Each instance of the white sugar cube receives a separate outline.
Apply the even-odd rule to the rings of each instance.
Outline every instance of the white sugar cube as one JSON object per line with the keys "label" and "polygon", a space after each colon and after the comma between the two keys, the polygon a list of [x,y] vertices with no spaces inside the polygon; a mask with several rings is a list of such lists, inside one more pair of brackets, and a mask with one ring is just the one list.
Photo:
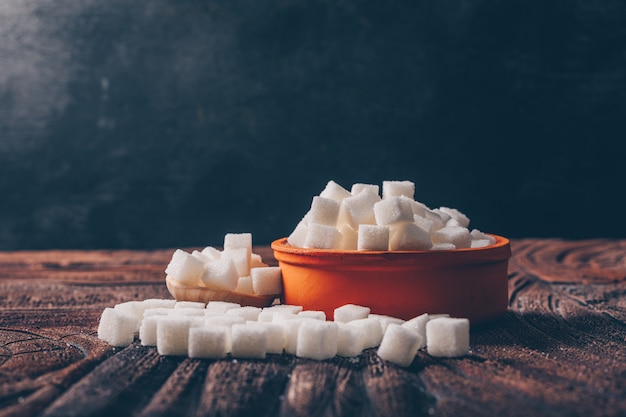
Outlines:
{"label": "white sugar cube", "polygon": [[172,306],[171,308],[149,308],[145,310],[144,311],[143,318],[141,319],[145,319],[147,317],[155,315],[167,315],[171,314],[174,310]]}
{"label": "white sugar cube", "polygon": [[308,224],[303,221],[300,221],[292,232],[288,237],[287,240],[290,245],[297,247],[304,247],[306,239],[308,232]]}
{"label": "white sugar cube", "polygon": [[197,285],[204,270],[204,262],[188,253],[178,248],[173,254],[171,259],[165,270],[165,273],[180,282],[186,284],[193,285]]}
{"label": "white sugar cube", "polygon": [[446,212],[441,210],[440,208],[436,208],[431,211],[433,214],[437,214],[443,224],[445,225],[452,217],[449,213]]}
{"label": "white sugar cube", "polygon": [[251,276],[247,276],[243,277],[239,277],[237,285],[233,291],[234,292],[241,294],[252,295],[256,294],[255,293]]}
{"label": "white sugar cube", "polygon": [[343,199],[350,196],[351,194],[350,192],[334,181],[330,180],[322,191],[319,195],[321,197],[331,199],[339,202]]}
{"label": "white sugar cube", "polygon": [[305,242],[303,247],[307,248],[328,249],[334,249],[338,247],[341,241],[341,236],[339,232],[336,228],[331,226],[312,223],[309,226]]}
{"label": "white sugar cube", "polygon": [[375,347],[379,345],[382,339],[383,335],[383,331],[382,327],[378,319],[367,317],[369,318],[358,319],[350,321],[347,324],[356,328],[364,335],[364,343],[363,348],[365,349]]}
{"label": "white sugar cube", "polygon": [[271,295],[280,294],[282,291],[282,276],[280,267],[276,266],[268,267],[254,268],[251,269],[251,280],[254,293],[260,295]]}
{"label": "white sugar cube", "polygon": [[388,225],[400,222],[413,222],[413,211],[403,198],[399,197],[389,197],[374,204],[374,211],[376,224],[381,225]]}
{"label": "white sugar cube", "polygon": [[174,305],[173,309],[189,308],[204,309],[206,306],[206,304],[202,302],[184,301],[177,301]]}
{"label": "white sugar cube", "polygon": [[315,223],[335,227],[337,223],[340,205],[337,201],[327,198],[315,196],[312,201],[311,207],[308,216],[310,224]]}
{"label": "white sugar cube", "polygon": [[298,332],[298,339],[296,353],[298,357],[320,360],[328,359],[334,357],[337,353],[337,345],[338,329],[337,324],[331,321],[307,320],[300,325]]}
{"label": "white sugar cube", "polygon": [[177,301],[174,299],[157,299],[153,298],[151,299],[147,299],[143,300],[144,308],[144,312],[146,309],[155,308],[173,308]]}
{"label": "white sugar cube", "polygon": [[285,325],[281,323],[265,322],[258,321],[257,323],[265,328],[267,336],[266,341],[266,352],[272,354],[281,354],[283,351],[287,342],[287,330]]}
{"label": "white sugar cube", "polygon": [[443,242],[441,243],[435,243],[431,248],[431,250],[455,250],[456,248],[456,246],[452,243],[447,242]]}
{"label": "white sugar cube", "polygon": [[157,352],[161,355],[183,356],[188,356],[188,350],[189,328],[203,324],[203,318],[190,317],[171,315],[170,316],[162,317],[157,320],[156,344]]}
{"label": "white sugar cube", "polygon": [[250,257],[251,259],[250,251],[246,248],[227,248],[222,253],[221,260],[231,260],[234,264],[237,271],[239,277],[246,276],[250,276]]}
{"label": "white sugar cube", "polygon": [[250,259],[252,251],[252,233],[227,233],[224,237],[224,251],[235,249],[245,249],[247,254],[247,258]]}
{"label": "white sugar cube", "polygon": [[396,223],[389,226],[390,233],[389,242],[389,250],[393,251],[400,250],[426,250],[431,249],[432,245],[431,235],[429,231],[423,229],[415,223],[403,222],[401,223]]}
{"label": "white sugar cube", "polygon": [[338,230],[341,237],[338,249],[345,250],[356,250],[358,243],[358,232],[349,225],[344,223],[338,226]]}
{"label": "white sugar cube", "polygon": [[365,336],[358,327],[351,326],[343,322],[335,321],[338,327],[337,346],[337,355],[347,357],[355,357],[361,354],[364,348]]}
{"label": "white sugar cube", "polygon": [[169,315],[184,316],[189,317],[204,317],[205,313],[205,309],[203,308],[199,308],[189,307],[191,308],[184,307],[180,307],[182,308],[177,308],[171,309],[171,311]]}
{"label": "white sugar cube", "polygon": [[234,315],[242,317],[248,321],[256,321],[259,315],[263,308],[251,306],[243,306],[238,308],[230,309],[225,313],[228,315]]}
{"label": "white sugar cube", "polygon": [[143,317],[143,313],[146,306],[140,301],[129,301],[114,305],[114,309],[129,314],[135,318],[136,322],[134,333],[138,333],[140,323]]}
{"label": "white sugar cube", "polygon": [[326,315],[324,311],[310,310],[305,310],[298,313],[299,318],[300,317],[305,318],[309,318],[317,320],[325,321],[326,319]]}
{"label": "white sugar cube", "polygon": [[220,290],[233,291],[237,286],[239,277],[239,273],[234,261],[227,257],[223,257],[222,259],[206,263],[205,266],[204,272],[201,277],[202,283],[208,288],[216,290]]}
{"label": "white sugar cube", "polygon": [[208,262],[214,259],[206,255],[199,251],[195,250],[194,249],[191,253],[192,256],[198,259],[204,263]]}
{"label": "white sugar cube", "polygon": [[480,240],[485,239],[487,240],[491,243],[489,244],[493,244],[497,241],[494,237],[480,231],[480,230],[476,229],[472,229],[470,233],[472,239]]}
{"label": "white sugar cube", "polygon": [[472,239],[470,248],[479,248],[488,246],[492,243],[487,239]]}
{"label": "white sugar cube", "polygon": [[369,307],[359,305],[351,304],[346,304],[341,306],[334,309],[334,321],[338,322],[342,322],[346,323],[354,320],[363,319],[368,317],[371,311]]}
{"label": "white sugar cube", "polygon": [[110,308],[105,308],[100,319],[98,329],[98,338],[105,341],[113,346],[121,347],[130,345],[134,340],[134,335],[136,330],[139,326],[136,317],[132,314],[118,309]]}
{"label": "white sugar cube", "polygon": [[265,358],[267,351],[267,331],[261,323],[248,323],[244,324],[236,324],[231,327],[231,339],[232,343],[231,350],[231,354],[233,358]]}
{"label": "white sugar cube", "polygon": [[139,338],[142,345],[147,346],[156,346],[157,340],[157,323],[161,318],[167,316],[161,315],[149,315],[144,317],[141,323],[139,330]]}
{"label": "white sugar cube", "polygon": [[437,357],[457,357],[466,355],[469,351],[470,328],[468,319],[460,318],[441,317],[429,321],[426,325],[426,335],[427,350],[428,354]]}
{"label": "white sugar cube", "polygon": [[464,227],[454,218],[452,218],[446,222],[445,226],[450,227]]}
{"label": "white sugar cube", "polygon": [[383,181],[382,190],[382,198],[387,199],[393,197],[405,196],[414,199],[415,189],[415,184],[410,181]]}
{"label": "white sugar cube", "polygon": [[299,312],[303,311],[303,307],[299,305],[283,304],[277,304],[270,307],[265,308],[269,310],[288,312],[295,314],[299,313]]}
{"label": "white sugar cube", "polygon": [[411,208],[414,215],[415,216],[417,216],[424,217],[426,212],[426,211],[430,209],[424,204],[407,197],[403,196],[404,200]]}
{"label": "white sugar cube", "polygon": [[360,224],[358,230],[358,235],[357,250],[364,251],[386,251],[389,247],[389,239],[390,233],[389,226],[383,225]]}
{"label": "white sugar cube", "polygon": [[376,353],[383,359],[405,367],[410,365],[413,361],[418,350],[423,341],[421,336],[416,332],[408,328],[405,328],[398,324],[391,323],[384,335],[380,345]]}
{"label": "white sugar cube", "polygon": [[380,324],[383,334],[387,331],[388,326],[391,324],[396,324],[400,325],[404,323],[406,321],[405,320],[387,315],[373,314],[371,314],[367,317],[372,318],[377,320]]}
{"label": "white sugar cube", "polygon": [[432,227],[431,232],[440,229],[445,226],[445,223],[442,218],[441,215],[432,210],[427,210],[424,214],[423,218],[424,217],[432,222]]}
{"label": "white sugar cube", "polygon": [[470,221],[468,217],[463,213],[457,209],[448,207],[442,207],[444,206],[440,207],[439,206],[439,210],[449,215],[458,222],[461,227],[463,227],[467,228],[469,225]]}
{"label": "white sugar cube", "polygon": [[347,224],[356,230],[360,224],[375,224],[376,220],[374,212],[374,205],[381,200],[378,195],[368,192],[365,192],[346,198],[341,202],[338,220],[339,224]]}
{"label": "white sugar cube", "polygon": [[207,358],[214,359],[223,358],[227,356],[231,349],[231,333],[229,327],[216,325],[208,327],[195,327],[189,329],[188,354],[189,358]]}
{"label": "white sugar cube", "polygon": [[359,183],[354,183],[351,187],[350,191],[352,195],[356,195],[364,191],[377,195],[379,195],[379,186],[375,184]]}
{"label": "white sugar cube", "polygon": [[414,215],[414,220],[413,222],[418,226],[426,231],[430,234],[434,229],[434,221],[418,215]]}
{"label": "white sugar cube", "polygon": [[469,230],[463,227],[446,227],[433,231],[431,235],[433,244],[444,243],[450,243],[454,244],[457,249],[470,247],[471,243],[471,236]]}
{"label": "white sugar cube", "polygon": [[288,318],[288,316],[280,315],[275,315],[273,322],[278,323],[284,326],[286,331],[286,336],[287,340],[284,349],[286,353],[295,355],[297,353],[298,339],[299,329],[302,323],[308,320],[312,320],[313,319],[301,318]]}
{"label": "white sugar cube", "polygon": [[206,316],[204,320],[204,326],[222,326],[231,327],[235,324],[245,324],[247,320],[243,316],[235,315],[218,315],[214,316],[212,315],[210,316]]}
{"label": "white sugar cube", "polygon": [[250,268],[263,267],[268,267],[269,265],[263,262],[261,255],[253,253],[251,254],[250,263]]}
{"label": "white sugar cube", "polygon": [[214,300],[207,302],[206,309],[209,310],[223,312],[224,312],[230,309],[241,307],[241,305],[237,303],[224,301]]}
{"label": "white sugar cube", "polygon": [[201,252],[204,256],[210,260],[219,260],[221,257],[221,252],[220,250],[216,248],[211,246],[206,246],[208,247],[203,248]]}
{"label": "white sugar cube", "polygon": [[426,324],[430,319],[428,314],[424,313],[409,320],[401,324],[403,328],[404,327],[412,330],[418,333],[422,339],[422,342],[418,348],[419,349],[423,348],[426,344]]}

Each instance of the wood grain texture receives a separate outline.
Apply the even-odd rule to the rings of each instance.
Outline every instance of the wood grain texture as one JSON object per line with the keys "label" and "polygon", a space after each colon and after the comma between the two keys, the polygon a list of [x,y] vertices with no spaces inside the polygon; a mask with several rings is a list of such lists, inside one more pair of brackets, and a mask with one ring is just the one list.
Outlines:
{"label": "wood grain texture", "polygon": [[[509,267],[509,310],[503,318],[471,330],[471,354],[457,359],[433,358],[421,350],[412,365],[404,369],[380,359],[372,349],[355,358],[337,358],[320,362],[287,355],[270,355],[264,360],[206,360],[159,356],[154,348],[142,346],[137,342],[125,348],[113,348],[96,338],[96,329],[102,309],[124,301],[149,298],[169,298],[162,273],[173,251],[57,251],[0,253],[0,416],[102,416],[121,415],[144,416],[461,416],[626,416],[626,240],[593,240],[577,241],[524,239],[511,242],[513,253]],[[268,246],[254,249],[269,263],[276,264]]]}

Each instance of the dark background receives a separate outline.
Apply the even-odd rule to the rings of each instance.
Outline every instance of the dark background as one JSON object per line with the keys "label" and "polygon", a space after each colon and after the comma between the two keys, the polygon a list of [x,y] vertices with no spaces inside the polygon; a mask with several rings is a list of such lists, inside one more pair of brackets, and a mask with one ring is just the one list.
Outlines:
{"label": "dark background", "polygon": [[254,244],[266,244],[289,233],[330,178],[349,188],[352,183],[407,179],[416,182],[416,199],[434,207],[444,205],[458,208],[470,217],[474,228],[511,237],[626,238],[624,167],[626,104],[626,1],[510,1],[410,0],[402,1],[206,0],[14,0],[0,3],[0,250],[51,248],[145,248],[220,245],[226,232],[253,232]]}

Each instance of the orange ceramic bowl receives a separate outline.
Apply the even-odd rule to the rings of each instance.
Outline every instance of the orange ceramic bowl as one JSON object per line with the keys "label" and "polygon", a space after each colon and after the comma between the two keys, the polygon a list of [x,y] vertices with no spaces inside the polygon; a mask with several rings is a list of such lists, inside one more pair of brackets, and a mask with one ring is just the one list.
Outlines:
{"label": "orange ceramic bowl", "polygon": [[283,282],[283,303],[301,305],[304,309],[324,311],[329,320],[333,317],[334,309],[348,303],[371,307],[371,313],[387,315],[408,320],[423,313],[446,313],[452,316],[468,318],[474,323],[487,321],[503,315],[508,307],[508,263],[511,253],[509,239],[491,234],[496,239],[496,243],[487,247],[450,250],[424,251],[362,251],[328,250],[299,248],[289,245],[286,238],[275,240],[271,246],[282,270]]}

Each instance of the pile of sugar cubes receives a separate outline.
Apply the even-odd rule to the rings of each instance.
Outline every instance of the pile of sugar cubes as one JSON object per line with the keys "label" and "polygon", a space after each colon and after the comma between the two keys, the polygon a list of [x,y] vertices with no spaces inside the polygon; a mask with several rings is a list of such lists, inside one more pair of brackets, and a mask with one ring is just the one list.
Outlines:
{"label": "pile of sugar cubes", "polygon": [[99,324],[98,337],[111,345],[121,347],[131,345],[137,335],[142,345],[155,346],[159,354],[216,359],[229,356],[233,358],[265,358],[267,354],[280,354],[285,353],[316,360],[330,359],[336,356],[353,357],[360,355],[365,349],[377,348],[377,354],[383,359],[402,366],[409,366],[420,349],[426,348],[427,353],[436,357],[459,357],[469,353],[469,323],[467,319],[438,315],[423,314],[407,321],[389,316],[372,314],[368,307],[351,304],[340,306],[334,310],[334,321],[326,320],[325,312],[305,310],[300,306],[279,304],[264,308],[247,306],[225,301],[211,301],[207,303],[158,299],[147,299],[142,301],[128,301],[103,310]]}
{"label": "pile of sugar cubes", "polygon": [[446,207],[432,209],[414,199],[415,185],[412,181],[384,181],[382,185],[382,198],[379,192],[379,186],[374,184],[354,183],[349,191],[331,179],[319,195],[314,196],[309,210],[288,237],[288,243],[293,246],[305,248],[352,250],[388,251],[401,250],[447,250],[482,247],[495,243],[495,239],[477,229],[469,230],[469,218],[457,209]]}
{"label": "pile of sugar cubes", "polygon": [[223,251],[209,245],[200,251],[195,250],[190,253],[180,249],[175,250],[171,259],[165,270],[166,274],[184,285],[205,287],[217,291],[227,291],[247,295],[279,295],[282,291],[282,275],[279,267],[269,266],[264,263],[261,256],[252,252],[252,233],[228,233],[224,236]]}

